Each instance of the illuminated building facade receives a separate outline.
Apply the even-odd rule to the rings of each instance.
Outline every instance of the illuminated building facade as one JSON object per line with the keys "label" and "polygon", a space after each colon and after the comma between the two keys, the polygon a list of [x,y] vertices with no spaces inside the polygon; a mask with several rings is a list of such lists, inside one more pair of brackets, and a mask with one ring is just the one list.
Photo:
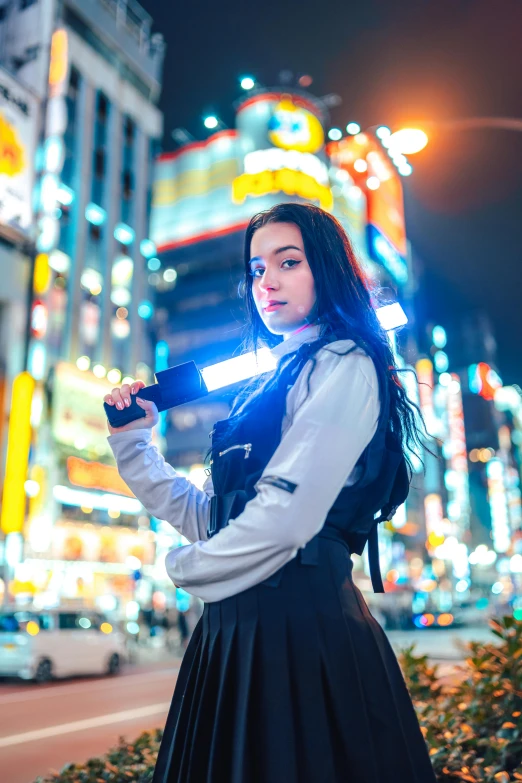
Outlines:
{"label": "illuminated building facade", "polygon": [[[162,131],[162,115],[158,108],[164,47],[161,35],[151,35],[152,20],[135,0],[97,0],[93,2],[38,0],[32,3],[8,4],[0,30],[6,45],[5,56],[32,90],[46,99],[37,158],[38,175],[35,197],[34,264],[27,369],[34,384],[25,418],[30,418],[31,444],[30,460],[16,468],[26,495],[12,499],[22,511],[13,525],[9,506],[2,511],[2,529],[23,543],[24,564],[12,557],[14,593],[19,592],[30,570],[33,589],[49,597],[90,598],[110,593],[133,595],[143,568],[154,567],[154,536],[142,507],[120,483],[106,441],[107,430],[101,397],[126,377],[152,379],[153,352],[146,325],[153,312],[146,271],[147,259],[155,256],[155,248],[148,235],[153,161]],[[135,581],[129,575],[129,564],[136,570]]]}

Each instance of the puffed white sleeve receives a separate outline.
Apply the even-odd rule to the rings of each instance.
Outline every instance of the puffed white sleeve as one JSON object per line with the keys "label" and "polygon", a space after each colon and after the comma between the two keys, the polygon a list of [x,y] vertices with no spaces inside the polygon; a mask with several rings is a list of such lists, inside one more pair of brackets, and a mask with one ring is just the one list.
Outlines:
{"label": "puffed white sleeve", "polygon": [[119,474],[150,514],[169,523],[188,540],[194,542],[206,539],[211,497],[213,493],[212,484],[210,478],[201,491],[186,478],[177,473],[151,442],[152,434],[150,429],[142,428],[113,434],[107,439],[115,457]]}
{"label": "puffed white sleeve", "polygon": [[[359,351],[340,356],[328,347],[318,353],[317,364],[310,377],[310,393],[295,411],[286,411],[290,422],[277,449],[256,486],[257,496],[245,505],[244,511],[211,539],[171,550],[166,557],[167,572],[174,583],[207,602],[221,600],[262,582],[291,560],[323,527],[328,512],[376,430],[379,412],[378,383],[373,361]],[[296,383],[295,400],[303,399],[309,373],[306,365]]]}

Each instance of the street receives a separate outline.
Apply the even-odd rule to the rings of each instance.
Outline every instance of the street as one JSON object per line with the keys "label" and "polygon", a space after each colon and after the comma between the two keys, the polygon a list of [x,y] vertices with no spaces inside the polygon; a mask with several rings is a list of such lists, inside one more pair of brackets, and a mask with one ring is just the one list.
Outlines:
{"label": "street", "polygon": [[[84,762],[90,757],[103,754],[123,735],[134,739],[141,731],[161,726],[165,720],[179,668],[179,660],[166,655],[162,650],[152,650],[141,656],[139,665],[130,666],[117,678],[81,678],[58,681],[50,685],[40,686],[4,680],[0,685],[0,783],[31,783],[51,768],[58,770],[69,762]],[[395,631],[387,634],[396,651],[414,642],[419,653],[428,653],[439,663],[441,676],[450,676],[463,657],[454,643],[473,639],[483,641],[491,637],[487,627],[441,631]]]}
{"label": "street", "polygon": [[134,738],[142,731],[162,725],[165,720],[176,679],[179,662],[175,659],[138,667],[130,667],[117,678],[86,678],[60,681],[43,686],[4,681],[0,686],[0,783],[30,783],[50,769],[59,770],[65,763],[84,761],[93,756],[102,754],[115,744],[121,735]]}

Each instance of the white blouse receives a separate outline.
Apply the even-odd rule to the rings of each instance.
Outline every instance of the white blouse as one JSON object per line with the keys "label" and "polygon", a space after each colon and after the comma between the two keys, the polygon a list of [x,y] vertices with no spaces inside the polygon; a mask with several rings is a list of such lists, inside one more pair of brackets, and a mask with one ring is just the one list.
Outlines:
{"label": "white blouse", "polygon": [[[166,556],[167,572],[174,583],[207,602],[221,600],[262,582],[291,560],[323,527],[327,514],[342,488],[357,482],[356,463],[376,431],[379,413],[378,380],[372,360],[359,350],[343,355],[354,343],[348,340],[331,343],[318,352],[316,366],[310,378],[310,392],[307,397],[308,362],[288,394],[281,441],[256,486],[257,495],[245,505],[244,511],[210,539],[206,539],[213,482],[209,478],[202,491],[175,471],[152,444],[150,429],[139,429],[113,434],[108,438],[121,476],[150,514],[168,522],[192,544],[172,549]],[[275,355],[281,357],[318,337],[318,327],[311,326],[272,349]],[[293,494],[262,480],[264,475],[279,477],[298,485]]]}

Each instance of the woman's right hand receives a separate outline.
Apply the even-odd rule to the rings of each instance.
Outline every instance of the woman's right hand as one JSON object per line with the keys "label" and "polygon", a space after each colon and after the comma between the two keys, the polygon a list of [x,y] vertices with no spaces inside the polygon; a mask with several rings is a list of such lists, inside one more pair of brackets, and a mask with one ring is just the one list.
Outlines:
{"label": "woman's right hand", "polygon": [[[110,435],[131,430],[145,428],[151,428],[156,425],[159,419],[159,414],[155,403],[136,397],[137,404],[146,412],[146,416],[133,421],[120,427],[112,427],[108,421],[108,427]],[[119,388],[114,388],[111,393],[104,397],[103,401],[122,410],[131,404],[131,394],[135,395],[140,389],[145,387],[145,383],[140,380],[135,380],[132,385],[124,384]]]}

